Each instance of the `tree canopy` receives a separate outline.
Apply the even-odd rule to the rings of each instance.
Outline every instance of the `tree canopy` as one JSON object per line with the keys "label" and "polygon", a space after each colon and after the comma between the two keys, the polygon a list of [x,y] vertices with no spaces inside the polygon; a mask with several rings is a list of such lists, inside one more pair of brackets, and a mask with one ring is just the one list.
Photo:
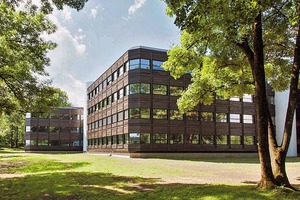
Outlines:
{"label": "tree canopy", "polygon": [[[293,116],[296,107],[297,89],[299,74],[299,36],[299,1],[286,0],[264,1],[257,0],[251,1],[214,0],[210,1],[202,0],[165,0],[168,6],[166,11],[168,15],[175,16],[175,23],[182,31],[180,45],[175,45],[168,53],[168,61],[164,63],[164,68],[177,78],[186,73],[191,73],[192,82],[182,95],[178,101],[179,109],[184,112],[191,109],[199,103],[209,104],[213,102],[215,94],[226,99],[232,96],[241,96],[245,93],[253,94],[255,99],[258,146],[262,172],[260,187],[264,188],[274,184],[282,184],[290,186],[286,175],[284,166],[287,149],[290,139]],[[281,145],[276,143],[274,125],[271,119],[266,92],[266,83],[270,84],[274,90],[281,91],[290,88],[290,94],[288,112],[286,119],[284,138]],[[271,169],[271,160],[269,150],[269,135],[272,149],[275,155],[274,162]]]}

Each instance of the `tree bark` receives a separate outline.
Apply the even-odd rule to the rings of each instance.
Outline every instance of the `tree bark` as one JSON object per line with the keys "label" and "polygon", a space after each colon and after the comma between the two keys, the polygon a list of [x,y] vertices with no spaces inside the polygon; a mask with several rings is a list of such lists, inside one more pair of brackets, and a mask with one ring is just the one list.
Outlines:
{"label": "tree bark", "polygon": [[276,185],[272,170],[271,163],[269,148],[268,135],[268,104],[266,92],[265,78],[264,63],[263,42],[262,33],[262,24],[261,13],[259,13],[255,19],[253,27],[253,42],[254,62],[252,70],[254,79],[255,88],[255,92],[254,96],[255,100],[257,125],[258,150],[260,162],[261,170],[261,179],[258,185],[258,189],[273,189]]}
{"label": "tree bark", "polygon": [[298,86],[299,79],[300,63],[300,20],[298,23],[298,32],[296,38],[296,43],[294,51],[294,60],[293,65],[291,70],[291,74],[290,87],[288,105],[286,115],[283,137],[281,146],[278,146],[274,132],[274,128],[270,130],[269,134],[270,142],[270,146],[272,158],[272,165],[274,177],[279,184],[292,189],[296,190],[290,183],[286,173],[286,169],[285,165],[287,153],[291,139],[293,122],[294,118],[294,114],[297,106]]}

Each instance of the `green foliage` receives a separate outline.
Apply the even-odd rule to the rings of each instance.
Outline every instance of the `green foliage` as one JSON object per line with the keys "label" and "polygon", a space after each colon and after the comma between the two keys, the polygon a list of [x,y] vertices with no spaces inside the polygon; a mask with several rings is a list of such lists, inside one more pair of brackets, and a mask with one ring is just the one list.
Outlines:
{"label": "green foliage", "polygon": [[210,1],[198,0],[165,0],[167,7],[166,13],[171,16],[175,17],[175,23],[182,31],[180,45],[175,45],[168,53],[168,60],[163,65],[164,69],[170,72],[174,78],[178,78],[186,73],[191,72],[192,78],[192,83],[186,90],[178,102],[180,110],[185,112],[191,109],[199,103],[210,104],[213,100],[213,95],[221,96],[226,99],[232,96],[240,96],[244,93],[253,94],[254,90],[252,73],[249,61],[249,57],[245,56],[250,52],[245,52],[245,45],[249,45],[250,51],[253,50],[253,41],[252,32],[254,20],[258,13],[262,11],[265,63],[265,67],[267,82],[271,85],[274,90],[280,91],[288,89],[290,78],[290,71],[293,60],[293,51],[295,43],[295,38],[300,10],[298,1],[248,1],[214,0]]}

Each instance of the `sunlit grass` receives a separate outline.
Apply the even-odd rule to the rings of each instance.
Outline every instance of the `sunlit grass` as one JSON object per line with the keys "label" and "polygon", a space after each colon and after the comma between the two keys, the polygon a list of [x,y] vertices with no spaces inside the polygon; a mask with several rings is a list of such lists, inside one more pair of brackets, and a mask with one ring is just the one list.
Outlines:
{"label": "sunlit grass", "polygon": [[[191,184],[162,182],[156,175],[171,176],[181,175],[187,172],[176,167],[176,163],[181,162],[189,162],[193,163],[198,161],[181,161],[174,160],[170,166],[165,166],[161,164],[161,160],[157,159],[157,164],[153,165],[150,159],[141,160],[139,159],[116,158],[83,153],[73,154],[30,154],[14,155],[5,156],[5,154],[0,155],[0,173],[26,174],[22,177],[17,177],[0,179],[0,199],[6,200],[17,199],[94,199],[110,199],[114,200],[141,199],[158,199],[182,200],[180,199],[204,200],[259,199],[265,200],[268,199],[299,199],[300,194],[296,192],[288,192],[279,187],[275,190],[269,192],[256,190],[253,184],[246,185],[246,184],[231,185],[219,184]],[[199,161],[212,162],[214,161],[207,159]],[[300,162],[295,158],[292,162]],[[227,160],[223,158],[223,163]],[[10,167],[6,167],[9,163]]]}

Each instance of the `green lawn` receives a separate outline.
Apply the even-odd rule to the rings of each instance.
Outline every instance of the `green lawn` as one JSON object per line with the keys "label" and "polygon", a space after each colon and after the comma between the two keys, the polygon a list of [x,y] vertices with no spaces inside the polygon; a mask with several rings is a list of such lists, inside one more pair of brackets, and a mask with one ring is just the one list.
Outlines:
{"label": "green lawn", "polygon": [[[13,152],[6,150],[0,150],[0,174],[6,174],[6,178],[0,179],[0,199],[62,199],[123,199],[181,199],[205,199],[209,200],[228,199],[299,199],[299,192],[287,192],[279,188],[271,192],[257,191],[254,184],[201,184],[166,182],[161,182],[164,177],[182,178],[187,171],[175,167],[182,164],[187,165],[203,161],[191,161],[173,160],[165,162],[158,159],[133,159],[85,154],[21,154],[18,152],[11,154]],[[292,161],[300,163],[298,158]],[[208,159],[206,162],[215,162]],[[226,163],[226,158],[221,161]],[[167,166],[166,163],[172,163]]]}

